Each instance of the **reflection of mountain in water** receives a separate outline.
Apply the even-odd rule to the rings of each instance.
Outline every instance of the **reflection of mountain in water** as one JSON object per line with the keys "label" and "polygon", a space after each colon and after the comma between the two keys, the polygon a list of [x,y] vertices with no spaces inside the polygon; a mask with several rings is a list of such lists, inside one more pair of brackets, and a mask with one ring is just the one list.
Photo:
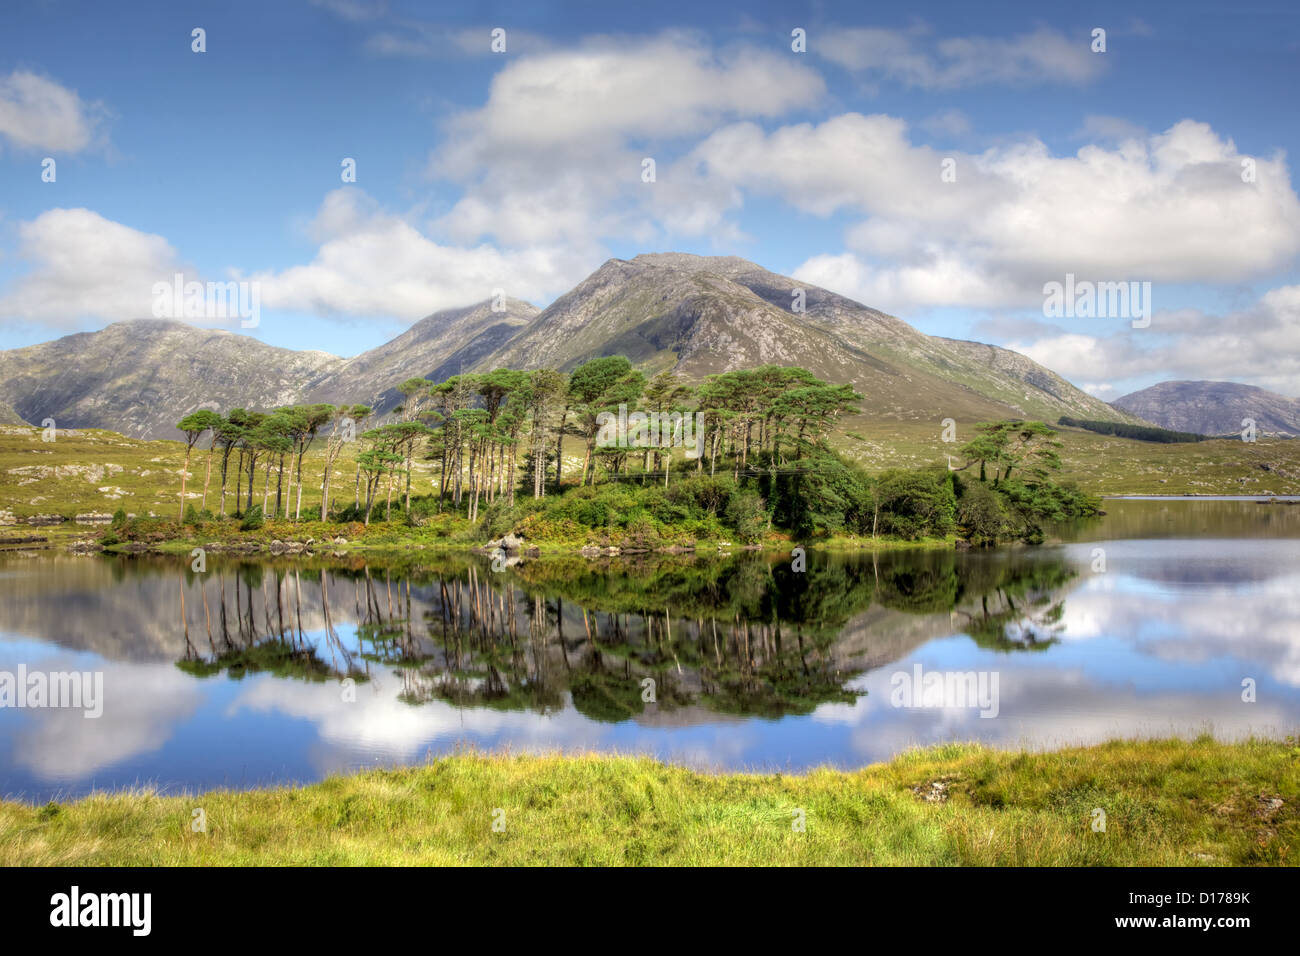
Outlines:
{"label": "reflection of mountain in water", "polygon": [[319,681],[393,673],[400,679],[399,699],[414,705],[437,699],[465,706],[548,713],[572,706],[591,719],[677,726],[726,715],[769,717],[808,713],[823,703],[855,700],[854,677],[900,659],[930,639],[964,632],[982,646],[1011,652],[1051,644],[1072,570],[1053,552],[917,552],[874,556],[813,556],[806,571],[794,572],[786,558],[748,554],[726,557],[647,556],[625,563],[559,557],[522,563],[499,575],[473,555],[443,556],[406,568],[301,561],[284,563],[211,560],[204,575],[166,559],[80,559],[10,567],[0,584],[5,597],[0,627],[115,659],[170,660],[196,678],[264,673],[287,679]]}

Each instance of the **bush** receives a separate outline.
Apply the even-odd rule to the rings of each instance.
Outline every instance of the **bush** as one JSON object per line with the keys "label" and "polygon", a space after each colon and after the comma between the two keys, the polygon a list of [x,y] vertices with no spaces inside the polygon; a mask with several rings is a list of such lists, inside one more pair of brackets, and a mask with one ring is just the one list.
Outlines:
{"label": "bush", "polygon": [[951,533],[954,527],[956,504],[952,480],[946,471],[925,470],[921,471],[891,471],[882,475],[877,484],[876,494],[880,510],[880,531],[909,540],[915,540],[926,536],[943,537]]}
{"label": "bush", "polygon": [[736,489],[735,481],[729,476],[712,477],[704,474],[696,474],[678,481],[664,492],[667,502],[685,509],[689,518],[701,518],[718,515],[724,512],[731,495]]}
{"label": "bush", "polygon": [[760,540],[766,530],[768,521],[765,504],[761,496],[754,491],[742,490],[730,495],[725,512],[725,520],[735,531],[737,537],[744,543],[754,543]]}
{"label": "bush", "polygon": [[189,526],[196,526],[200,521],[200,517],[192,503],[186,506],[182,524]]}
{"label": "bush", "polygon": [[333,520],[338,523],[364,522],[365,516],[365,511],[364,507],[355,505],[349,505],[336,512],[333,516]]}
{"label": "bush", "polygon": [[255,504],[244,513],[240,526],[241,530],[246,531],[258,530],[262,528],[264,523],[264,518],[261,506]]}
{"label": "bush", "polygon": [[976,480],[963,482],[957,506],[957,526],[962,535],[974,544],[982,546],[997,544],[997,539],[1007,531],[1007,516],[1001,498],[985,484]]}

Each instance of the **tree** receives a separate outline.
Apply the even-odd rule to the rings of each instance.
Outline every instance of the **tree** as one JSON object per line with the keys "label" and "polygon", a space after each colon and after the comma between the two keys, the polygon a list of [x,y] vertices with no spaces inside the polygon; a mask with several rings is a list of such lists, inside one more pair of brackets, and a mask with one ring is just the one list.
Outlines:
{"label": "tree", "polygon": [[[253,506],[255,468],[258,459],[266,449],[262,443],[263,435],[261,428],[267,416],[259,412],[245,412],[242,421],[243,427],[238,446],[240,453],[240,478],[246,463],[248,475],[248,490],[245,510]],[[238,506],[239,493],[238,481],[236,501]]]}
{"label": "tree", "polygon": [[[550,436],[551,422],[554,416],[565,404],[564,397],[568,387],[568,378],[562,373],[548,369],[541,369],[531,373],[526,386],[521,390],[520,397],[521,403],[531,417],[530,426],[530,450],[533,472],[533,498],[538,499],[544,497],[547,449]],[[557,459],[557,482],[559,464]]]}
{"label": "tree", "polygon": [[410,511],[410,493],[411,481],[410,474],[415,445],[420,439],[429,436],[431,429],[421,421],[403,421],[385,426],[388,438],[394,453],[400,454],[406,473],[405,510]]}
{"label": "tree", "polygon": [[644,455],[643,471],[649,471],[649,462],[652,446],[654,459],[654,471],[658,472],[661,462],[661,457],[666,456],[666,462],[664,468],[664,483],[667,488],[672,456],[671,446],[662,446],[663,417],[669,413],[685,413],[683,402],[690,397],[692,390],[681,382],[681,378],[671,370],[665,370],[650,378],[645,390],[645,401],[650,411],[659,413],[661,426],[657,434],[653,436],[653,446],[647,445]]}
{"label": "tree", "polygon": [[[429,412],[427,408],[433,398],[431,384],[428,379],[416,377],[406,380],[398,386],[398,390],[406,397],[399,409],[404,423],[419,423]],[[420,434],[428,433],[428,428],[423,426],[420,431],[412,431],[408,433],[409,439],[403,447],[406,474],[405,507],[408,512],[410,507],[412,465],[416,440]]]}
{"label": "tree", "polygon": [[334,406],[322,403],[296,407],[300,416],[297,443],[295,476],[298,487],[294,521],[300,520],[302,499],[302,467],[303,457],[324,424],[329,421],[334,412]]}
{"label": "tree", "polygon": [[[221,422],[220,416],[209,410],[199,410],[184,417],[175,427],[185,435],[186,445],[186,455],[181,477],[180,506],[181,517],[184,518],[185,492],[189,467],[193,448],[204,432],[212,430],[214,436],[213,441],[215,445],[216,428]],[[211,456],[211,446],[209,450],[208,467],[210,474]],[[206,479],[204,495],[206,499]]]}
{"label": "tree", "polygon": [[257,444],[266,455],[266,475],[262,510],[265,515],[268,509],[269,489],[269,476],[272,465],[278,463],[276,508],[271,512],[272,516],[278,514],[282,496],[284,469],[284,459],[293,449],[292,433],[295,422],[282,410],[269,416],[257,427],[254,437]]}
{"label": "tree", "polygon": [[616,411],[619,404],[634,406],[645,385],[644,374],[632,369],[629,360],[622,356],[610,356],[590,360],[574,370],[569,379],[569,394],[581,434],[587,446],[580,485],[585,485],[600,428],[599,413]]}
{"label": "tree", "polygon": [[986,481],[986,465],[992,465],[994,487],[1009,478],[1016,467],[1025,467],[1035,481],[1044,481],[1048,473],[1061,467],[1057,451],[1063,444],[1056,438],[1057,432],[1045,423],[1037,421],[1007,420],[981,424],[976,425],[977,436],[959,450],[968,462],[959,470],[964,470],[977,462],[980,466],[980,481]]}
{"label": "tree", "polygon": [[446,493],[451,490],[453,504],[458,506],[461,498],[462,454],[464,448],[466,423],[464,413],[477,390],[477,376],[457,375],[431,388],[431,393],[436,409],[442,420],[440,431],[442,459],[440,476],[439,507],[441,511]]}
{"label": "tree", "polygon": [[345,444],[355,438],[357,424],[369,416],[372,410],[369,406],[358,405],[341,405],[334,409],[332,416],[332,427],[327,437],[321,487],[321,520],[328,520],[329,509],[330,486],[334,466],[341,454]]}
{"label": "tree", "polygon": [[372,430],[363,435],[363,439],[369,443],[370,447],[358,456],[358,464],[366,479],[366,503],[364,523],[369,526],[377,490],[384,477],[388,476],[389,500],[391,504],[391,478],[394,466],[402,461],[402,457],[392,450],[392,434],[386,427]]}
{"label": "tree", "polygon": [[[239,448],[249,425],[249,414],[244,408],[233,408],[218,426],[219,443],[222,449],[221,460],[221,493],[220,514],[224,516],[226,512],[226,491],[229,460],[233,451]],[[239,464],[236,475],[242,475],[242,450]],[[236,501],[236,511],[239,511],[239,494],[237,486]]]}

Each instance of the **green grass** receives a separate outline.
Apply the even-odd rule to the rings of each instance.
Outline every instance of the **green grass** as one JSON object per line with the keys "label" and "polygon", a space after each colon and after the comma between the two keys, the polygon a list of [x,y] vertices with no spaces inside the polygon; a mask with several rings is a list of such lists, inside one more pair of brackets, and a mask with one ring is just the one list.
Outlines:
{"label": "green grass", "polygon": [[[1184,444],[1164,444],[1103,435],[1081,429],[1053,425],[1062,441],[1063,480],[1071,480],[1091,494],[1226,495],[1300,494],[1300,440],[1261,438],[1253,444],[1224,438]],[[974,434],[970,424],[958,423],[956,443],[943,444],[938,424],[871,422],[849,420],[831,442],[836,450],[874,472],[893,467],[915,468],[943,460]]]}
{"label": "green grass", "polygon": [[[419,767],[335,777],[307,787],[164,797],[150,792],[104,795],[40,807],[0,803],[0,865],[361,865],[365,864],[650,865],[1295,865],[1300,837],[1300,750],[1293,740],[1220,743],[1206,736],[1193,741],[1128,741],[1047,753],[1015,753],[959,743],[907,753],[890,762],[847,773],[823,769],[800,775],[707,775],[639,757],[453,755]],[[207,833],[191,832],[194,809],[206,813]],[[1094,809],[1106,811],[1105,833],[1093,831]],[[806,824],[802,833],[793,826],[800,811]]]}

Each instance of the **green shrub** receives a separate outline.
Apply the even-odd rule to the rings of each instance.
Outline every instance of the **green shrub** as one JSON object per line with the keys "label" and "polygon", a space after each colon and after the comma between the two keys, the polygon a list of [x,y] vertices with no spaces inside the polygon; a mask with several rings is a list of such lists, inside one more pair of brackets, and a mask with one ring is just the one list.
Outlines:
{"label": "green shrub", "polygon": [[958,500],[956,521],[959,532],[974,544],[983,546],[996,544],[998,538],[1007,531],[1007,516],[1001,498],[984,483],[974,480],[962,482],[961,495]]}
{"label": "green shrub", "polygon": [[911,541],[928,536],[943,537],[954,531],[956,502],[950,473],[933,469],[918,471],[890,471],[881,476],[877,484],[876,493],[880,510],[880,531]]}
{"label": "green shrub", "polygon": [[261,506],[255,504],[244,513],[240,526],[241,530],[245,531],[258,530],[262,528],[264,524],[264,518]]}
{"label": "green shrub", "polygon": [[733,529],[742,543],[754,543],[761,539],[767,527],[768,521],[765,504],[761,496],[756,492],[748,490],[741,490],[730,495],[725,514],[726,523]]}

